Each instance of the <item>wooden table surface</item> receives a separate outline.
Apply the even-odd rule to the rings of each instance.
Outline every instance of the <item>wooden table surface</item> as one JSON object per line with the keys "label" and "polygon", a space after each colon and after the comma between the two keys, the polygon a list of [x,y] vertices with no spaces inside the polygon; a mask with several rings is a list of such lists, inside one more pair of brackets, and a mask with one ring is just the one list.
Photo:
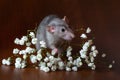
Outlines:
{"label": "wooden table surface", "polygon": [[[58,0],[18,0],[0,0],[0,80],[74,80],[120,80],[120,1],[118,0]],[[7,66],[1,65],[1,61],[3,58],[7,58],[8,56],[12,55],[12,49],[18,47],[13,42],[16,37],[20,38],[21,36],[25,35],[27,30],[29,29],[33,29],[36,27],[36,23],[38,25],[44,16],[49,15],[50,14],[56,14],[62,18],[65,14],[68,18],[70,23],[69,24],[77,36],[74,42],[78,43],[79,41],[78,39],[80,35],[75,30],[84,26],[85,27],[90,27],[95,38],[95,45],[96,45],[99,52],[99,54],[97,58],[96,59],[96,63],[97,67],[95,71],[89,70],[91,69],[84,67],[86,68],[81,69],[77,72],[73,72],[59,71],[47,73],[41,71],[33,68],[17,69],[14,68],[14,66]],[[112,60],[115,60],[115,64],[114,64],[112,69],[108,69],[108,65],[111,64]],[[107,57],[103,59],[104,58],[101,58],[102,53],[106,53]],[[73,47],[77,50],[78,47]]]}

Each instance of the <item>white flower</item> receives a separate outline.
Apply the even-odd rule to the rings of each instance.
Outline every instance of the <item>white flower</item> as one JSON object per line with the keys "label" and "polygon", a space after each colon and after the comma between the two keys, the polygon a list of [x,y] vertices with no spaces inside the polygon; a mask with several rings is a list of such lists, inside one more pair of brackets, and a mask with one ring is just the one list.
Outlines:
{"label": "white flower", "polygon": [[106,55],[104,52],[102,55],[103,58],[107,56]]}
{"label": "white flower", "polygon": [[40,70],[41,70],[45,69],[43,68],[47,66],[40,66]]}
{"label": "white flower", "polygon": [[84,45],[83,45],[82,49],[83,47],[83,51],[88,51],[88,47]]}
{"label": "white flower", "polygon": [[78,70],[76,66],[73,66],[72,69],[73,71],[77,71]]}
{"label": "white flower", "polygon": [[11,58],[9,56],[8,59],[6,61],[6,65],[10,65],[11,64],[10,60],[11,62]]}
{"label": "white flower", "polygon": [[91,31],[92,30],[88,27],[86,31],[86,33],[90,33]]}
{"label": "white flower", "polygon": [[62,59],[59,57],[56,58],[57,61],[61,61]]}
{"label": "white flower", "polygon": [[17,37],[14,41],[15,44],[19,44],[20,43],[20,39],[18,38]]}
{"label": "white flower", "polygon": [[71,57],[70,55],[68,58],[69,61],[72,61],[73,59],[72,55]]}
{"label": "white flower", "polygon": [[52,63],[50,62],[48,62],[47,65],[48,67],[52,67]]}
{"label": "white flower", "polygon": [[4,64],[9,65],[12,63],[10,63],[10,59],[8,58],[7,60],[5,59],[2,60],[2,64],[6,65]]}
{"label": "white flower", "polygon": [[20,45],[24,45],[25,41],[24,43],[24,40],[20,40],[19,43]]}
{"label": "white flower", "polygon": [[11,59],[11,57],[7,57],[9,58],[6,60],[10,61]]}
{"label": "white flower", "polygon": [[51,56],[52,55],[48,52],[46,53],[47,57]]}
{"label": "white flower", "polygon": [[26,66],[26,64],[25,63],[21,63],[21,68],[25,68]]}
{"label": "white flower", "polygon": [[26,47],[25,51],[30,54],[30,53],[34,53],[35,51],[35,49],[30,47]]}
{"label": "white flower", "polygon": [[84,43],[83,47],[82,47],[84,51],[88,51],[89,46],[92,44],[92,40],[88,40],[88,41]]}
{"label": "white flower", "polygon": [[71,56],[72,47],[70,45],[67,49],[67,54],[66,55],[67,57]]}
{"label": "white flower", "polygon": [[37,38],[33,38],[31,42],[33,43],[31,44],[36,44],[37,42]]}
{"label": "white flower", "polygon": [[94,65],[90,68],[93,70],[97,69],[96,68],[96,66]]}
{"label": "white flower", "polygon": [[32,38],[35,38],[35,36],[34,32],[30,32],[29,36]]}
{"label": "white flower", "polygon": [[16,68],[25,68],[26,66],[26,62],[24,61],[20,62],[16,62],[15,65]]}
{"label": "white flower", "polygon": [[88,66],[91,67],[95,64],[93,63],[88,63]]}
{"label": "white flower", "polygon": [[86,58],[87,57],[86,54],[81,54],[81,58]]}
{"label": "white flower", "polygon": [[27,36],[23,36],[21,39],[21,40],[26,41],[28,41],[28,37]]}
{"label": "white flower", "polygon": [[81,58],[86,58],[86,51],[80,50],[80,54]]}
{"label": "white flower", "polygon": [[49,56],[49,60],[52,61],[54,60],[54,56]]}
{"label": "white flower", "polygon": [[44,41],[40,41],[40,45],[41,47],[46,48],[46,43]]}
{"label": "white flower", "polygon": [[37,57],[35,55],[31,55],[30,58],[30,59],[32,63],[36,63],[37,61]]}
{"label": "white flower", "polygon": [[95,70],[96,67],[94,63],[88,63],[88,66],[91,67],[92,70]]}
{"label": "white flower", "polygon": [[73,63],[73,65],[76,65],[77,64],[77,60],[74,60]]}
{"label": "white flower", "polygon": [[89,42],[85,42],[83,46],[89,47],[90,45],[90,43]]}
{"label": "white flower", "polygon": [[31,44],[32,43],[28,42],[27,41],[26,46],[30,46]]}
{"label": "white flower", "polygon": [[11,64],[9,60],[7,60],[6,63],[6,65],[10,65]]}
{"label": "white flower", "polygon": [[67,51],[71,51],[70,52],[72,51],[72,47],[70,45],[67,49]]}
{"label": "white flower", "polygon": [[53,61],[51,61],[53,64],[57,65],[60,60],[58,58],[54,58]]}
{"label": "white flower", "polygon": [[82,63],[80,57],[79,57],[73,61],[73,65],[76,65],[78,67],[82,66]]}
{"label": "white flower", "polygon": [[5,65],[7,60],[5,59],[3,59],[2,61],[2,65],[3,63]]}
{"label": "white flower", "polygon": [[28,53],[31,53],[32,49],[31,47],[26,47],[25,51]]}
{"label": "white flower", "polygon": [[51,68],[52,71],[56,71],[57,68],[56,65],[53,65]]}
{"label": "white flower", "polygon": [[112,64],[109,64],[108,68],[112,68]]}
{"label": "white flower", "polygon": [[97,54],[98,54],[98,50],[94,50],[93,52]]}
{"label": "white flower", "polygon": [[82,66],[81,58],[79,57],[76,59],[75,59],[73,63],[75,64],[73,65],[76,65],[78,67]]}
{"label": "white flower", "polygon": [[25,61],[21,61],[23,60],[19,57],[17,59],[16,57],[15,66],[17,68],[25,68],[26,66],[26,62]]}
{"label": "white flower", "polygon": [[26,66],[26,62],[24,61],[22,61],[21,66],[21,68],[25,68]]}
{"label": "white flower", "polygon": [[57,65],[59,61],[62,61],[58,58],[56,58],[52,57],[54,58],[49,58],[50,62],[53,64]]}
{"label": "white flower", "polygon": [[94,62],[94,57],[92,57],[94,56],[90,57],[90,61],[93,62]]}
{"label": "white flower", "polygon": [[44,59],[45,62],[48,62],[49,60],[48,56],[47,58],[46,56]]}
{"label": "white flower", "polygon": [[83,65],[84,64],[80,61],[78,62],[77,62],[76,66],[79,67]]}
{"label": "white flower", "polygon": [[64,64],[61,60],[59,63],[58,61],[58,68],[59,70],[63,70],[64,68]]}
{"label": "white flower", "polygon": [[44,62],[40,62],[39,66],[46,66],[46,63]]}
{"label": "white flower", "polygon": [[70,67],[66,67],[66,71],[71,71],[71,68]]}
{"label": "white flower", "polygon": [[88,40],[87,43],[86,41],[84,45],[88,46],[88,47],[93,44],[93,41],[92,40]]}
{"label": "white flower", "polygon": [[13,54],[18,54],[19,53],[19,49],[15,48],[14,50],[13,48]]}
{"label": "white flower", "polygon": [[86,54],[86,51],[82,50],[79,51],[80,55],[82,54]]}
{"label": "white flower", "polygon": [[67,56],[66,54],[67,57],[71,56],[71,51],[67,51]]}
{"label": "white flower", "polygon": [[49,72],[50,71],[49,67],[44,67],[42,70],[45,72]]}
{"label": "white flower", "polygon": [[38,52],[37,56],[36,56],[38,61],[40,61],[42,59],[42,55],[39,53]]}
{"label": "white flower", "polygon": [[84,39],[88,38],[87,37],[87,35],[85,34],[81,34],[81,36],[80,37]]}
{"label": "white flower", "polygon": [[76,60],[78,61],[76,62],[80,62],[81,60],[81,58],[79,56]]}
{"label": "white flower", "polygon": [[26,51],[24,50],[20,50],[22,51],[19,51],[20,56],[22,54],[26,54]]}
{"label": "white flower", "polygon": [[97,48],[96,47],[95,45],[91,47],[91,51],[93,51]]}
{"label": "white flower", "polygon": [[15,59],[16,64],[17,63],[19,63],[23,60],[19,57]]}
{"label": "white flower", "polygon": [[23,56],[23,60],[24,58],[26,60],[28,56],[26,55],[28,54],[24,54]]}
{"label": "white flower", "polygon": [[58,64],[58,66],[64,66],[64,63],[61,61],[59,61]]}
{"label": "white flower", "polygon": [[95,58],[98,53],[98,50],[94,50],[93,53],[93,55]]}
{"label": "white flower", "polygon": [[97,53],[93,52],[93,57],[96,57],[97,55]]}
{"label": "white flower", "polygon": [[15,68],[21,68],[21,63],[20,62],[16,62],[15,64]]}
{"label": "white flower", "polygon": [[69,61],[68,63],[67,61],[67,67],[71,67],[72,65],[73,64]]}

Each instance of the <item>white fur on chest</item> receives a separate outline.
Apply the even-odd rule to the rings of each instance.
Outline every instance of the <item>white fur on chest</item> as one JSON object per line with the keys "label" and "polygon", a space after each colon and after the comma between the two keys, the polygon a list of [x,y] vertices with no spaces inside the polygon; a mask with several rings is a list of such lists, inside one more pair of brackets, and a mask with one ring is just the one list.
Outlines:
{"label": "white fur on chest", "polygon": [[47,31],[46,33],[47,43],[48,47],[54,46],[55,44],[55,40],[53,35]]}

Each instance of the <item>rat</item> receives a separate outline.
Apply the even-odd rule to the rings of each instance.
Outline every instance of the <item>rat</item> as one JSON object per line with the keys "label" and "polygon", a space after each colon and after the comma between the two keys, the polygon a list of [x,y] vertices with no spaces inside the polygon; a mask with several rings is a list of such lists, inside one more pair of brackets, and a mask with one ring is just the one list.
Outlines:
{"label": "rat", "polygon": [[67,19],[65,15],[63,19],[62,19],[55,15],[49,15],[47,16],[42,20],[37,29],[36,34],[36,38],[38,39],[37,41],[36,48],[38,51],[41,47],[40,46],[40,41],[44,41],[46,43],[46,47],[48,48],[56,51],[56,53],[60,53],[60,55],[63,51],[63,48],[59,46],[62,42],[67,41],[71,41],[75,36],[72,30],[70,29],[68,24],[67,23]]}

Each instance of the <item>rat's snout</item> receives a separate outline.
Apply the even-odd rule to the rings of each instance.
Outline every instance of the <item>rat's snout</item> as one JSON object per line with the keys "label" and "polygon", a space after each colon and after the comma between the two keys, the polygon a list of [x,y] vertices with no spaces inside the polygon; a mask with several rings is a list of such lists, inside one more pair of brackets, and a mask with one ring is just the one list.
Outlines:
{"label": "rat's snout", "polygon": [[73,39],[75,36],[72,32],[68,32],[64,38],[64,39],[69,41]]}
{"label": "rat's snout", "polygon": [[70,33],[70,39],[68,40],[71,40],[76,37],[75,36],[73,33]]}
{"label": "rat's snout", "polygon": [[70,34],[68,35],[72,38],[71,39],[75,38],[75,36],[72,30],[70,28],[68,32]]}
{"label": "rat's snout", "polygon": [[75,37],[74,33],[71,33],[71,38],[75,38]]}

